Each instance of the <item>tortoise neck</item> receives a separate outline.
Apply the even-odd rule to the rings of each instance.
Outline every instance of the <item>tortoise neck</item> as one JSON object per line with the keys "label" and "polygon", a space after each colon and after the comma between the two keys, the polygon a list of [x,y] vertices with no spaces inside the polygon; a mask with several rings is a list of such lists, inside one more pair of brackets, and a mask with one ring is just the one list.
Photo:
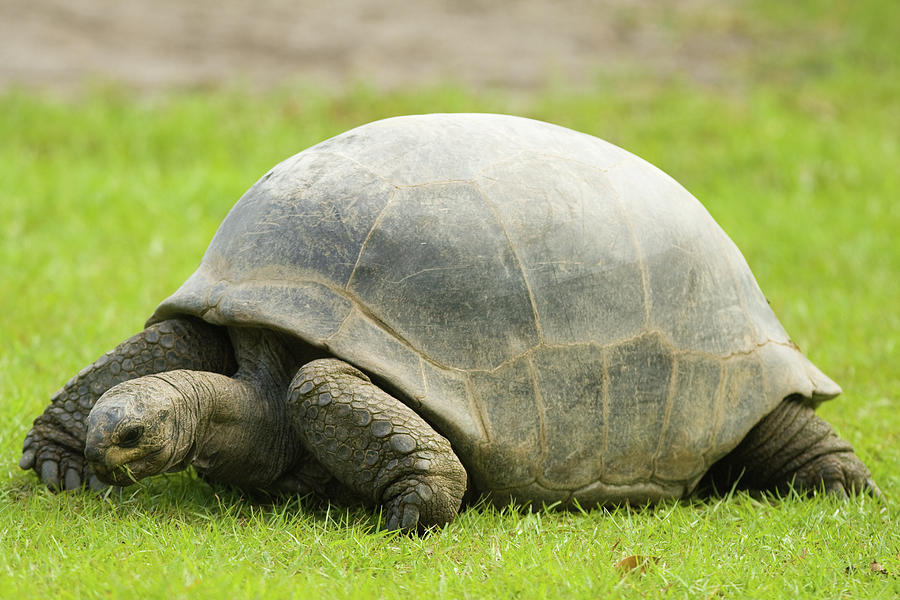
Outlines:
{"label": "tortoise neck", "polygon": [[285,392],[292,376],[300,366],[298,359],[290,341],[287,336],[268,330],[249,327],[232,327],[229,331],[238,365],[238,370],[233,377],[237,379],[249,382],[264,388],[273,387]]}
{"label": "tortoise neck", "polygon": [[232,327],[229,331],[238,365],[238,371],[231,377],[209,373],[192,373],[192,379],[178,386],[189,399],[183,406],[189,407],[195,420],[194,447],[189,461],[201,475],[213,481],[247,487],[265,487],[278,478],[295,462],[299,453],[299,444],[286,415],[286,394],[290,379],[299,366],[286,336],[258,328]]}
{"label": "tortoise neck", "polygon": [[300,448],[285,412],[284,391],[270,387],[259,387],[254,383],[235,378],[222,378],[222,394],[216,394],[210,408],[203,437],[198,436],[198,450],[193,462],[195,467],[211,480],[247,487],[264,487],[281,476],[295,461]]}

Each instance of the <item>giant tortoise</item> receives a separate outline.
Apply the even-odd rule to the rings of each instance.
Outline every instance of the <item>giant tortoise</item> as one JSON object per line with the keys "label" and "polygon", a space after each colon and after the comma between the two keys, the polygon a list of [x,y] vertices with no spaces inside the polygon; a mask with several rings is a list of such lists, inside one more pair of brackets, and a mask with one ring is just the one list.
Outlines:
{"label": "giant tortoise", "polygon": [[695,198],[662,171],[610,143],[562,127],[518,117],[481,114],[438,114],[393,118],[364,125],[314,146],[278,164],[246,192],[223,221],[195,273],[156,309],[143,330],[80,372],[59,391],[26,438],[20,465],[57,489],[120,484],[192,465],[205,479],[255,489],[382,505],[390,528],[419,529],[452,520],[467,492],[504,502],[586,506],[685,497],[713,466],[759,488],[825,489],[840,494],[878,490],[864,465],[813,409],[842,390],[802,355],[776,319],[740,252]]}

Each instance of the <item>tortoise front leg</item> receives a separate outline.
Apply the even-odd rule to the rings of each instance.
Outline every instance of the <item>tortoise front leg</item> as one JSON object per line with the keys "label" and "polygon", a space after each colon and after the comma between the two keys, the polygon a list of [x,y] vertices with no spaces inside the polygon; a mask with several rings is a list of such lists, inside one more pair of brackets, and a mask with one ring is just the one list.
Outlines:
{"label": "tortoise front leg", "polygon": [[411,409],[373,384],[364,374],[348,364],[334,359],[322,359],[305,364],[295,376],[290,387],[289,412],[302,443],[313,456],[352,492],[369,501],[385,508],[387,529],[414,531],[449,522],[457,515],[466,488],[467,474],[448,442]]}
{"label": "tortoise front leg", "polygon": [[45,484],[54,489],[76,489],[85,484],[96,489],[104,486],[93,474],[83,458],[88,415],[97,399],[108,389],[121,382],[150,374],[177,369],[191,369],[230,373],[235,370],[235,362],[226,330],[195,319],[172,319],[155,324],[125,341],[81,371],[52,396],[51,403],[35,421],[24,442],[23,452],[19,465],[23,469],[33,469]]}

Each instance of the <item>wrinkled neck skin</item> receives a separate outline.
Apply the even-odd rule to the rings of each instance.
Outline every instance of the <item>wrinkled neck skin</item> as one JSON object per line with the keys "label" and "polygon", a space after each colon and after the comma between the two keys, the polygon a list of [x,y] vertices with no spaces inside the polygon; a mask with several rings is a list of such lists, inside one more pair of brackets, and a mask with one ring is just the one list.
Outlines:
{"label": "wrinkled neck skin", "polygon": [[[299,457],[301,449],[286,414],[286,392],[291,377],[299,366],[289,344],[278,335],[263,330],[235,328],[231,334],[239,369],[233,377],[211,374],[206,377],[184,377],[180,382],[171,382],[182,394],[183,402],[175,403],[176,434],[172,471],[191,465],[207,480],[252,488],[266,487],[281,476]],[[162,374],[166,378],[178,376],[178,371]]]}

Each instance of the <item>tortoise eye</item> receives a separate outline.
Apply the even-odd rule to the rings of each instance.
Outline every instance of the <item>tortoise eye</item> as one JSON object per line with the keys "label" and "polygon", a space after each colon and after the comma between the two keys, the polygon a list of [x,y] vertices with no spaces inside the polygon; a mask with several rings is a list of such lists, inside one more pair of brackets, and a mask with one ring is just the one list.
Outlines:
{"label": "tortoise eye", "polygon": [[124,448],[129,448],[137,446],[144,432],[144,427],[140,425],[136,425],[128,428],[122,432],[119,436],[118,446]]}

